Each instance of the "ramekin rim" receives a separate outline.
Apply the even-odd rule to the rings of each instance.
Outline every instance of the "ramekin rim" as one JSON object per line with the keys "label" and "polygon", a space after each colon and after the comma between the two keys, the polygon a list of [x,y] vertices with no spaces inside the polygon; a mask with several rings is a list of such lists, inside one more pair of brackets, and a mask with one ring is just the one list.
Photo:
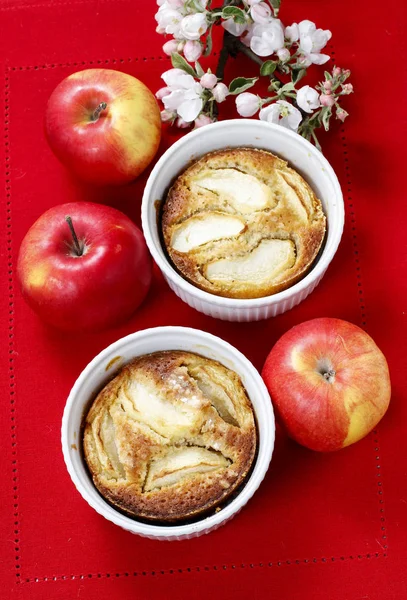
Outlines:
{"label": "ramekin rim", "polygon": [[326,242],[318,261],[312,269],[298,282],[286,289],[269,296],[259,298],[243,299],[229,298],[215,295],[200,289],[189,282],[178,273],[166,257],[162,256],[151,235],[148,214],[150,202],[157,201],[149,198],[154,181],[158,175],[162,166],[170,156],[193,139],[199,137],[205,133],[205,127],[193,130],[175,142],[167,149],[156,163],[149,176],[144,189],[141,208],[143,233],[148,247],[155,262],[168,279],[185,292],[204,302],[227,308],[244,309],[272,306],[297,294],[310,285],[326,270],[333,258],[339,245],[343,231],[345,214],[342,190],[335,171],[324,155],[307,140],[298,134],[276,124],[248,119],[231,119],[213,123],[209,127],[221,129],[228,126],[268,128],[295,140],[302,145],[324,164],[324,168],[328,173],[336,193],[338,214],[336,224],[336,235]]}
{"label": "ramekin rim", "polygon": [[[219,337],[199,329],[180,326],[164,326],[149,328],[132,333],[117,340],[105,348],[92,359],[82,371],[76,380],[68,396],[65,406],[62,420],[61,437],[62,448],[65,464],[72,481],[80,494],[88,504],[102,516],[119,526],[133,533],[149,537],[173,539],[179,537],[187,537],[191,535],[208,532],[220,525],[236,514],[254,494],[260,485],[269,467],[274,448],[275,434],[275,424],[274,413],[270,397],[264,382],[259,372],[245,355],[231,344]],[[110,354],[127,343],[138,338],[168,333],[173,334],[181,331],[190,332],[208,342],[211,341],[218,344],[235,358],[238,358],[254,381],[259,391],[259,396],[262,409],[269,415],[266,423],[268,435],[262,437],[260,446],[260,431],[259,435],[259,450],[251,476],[237,496],[219,512],[191,524],[161,526],[140,522],[118,512],[105,501],[99,494],[89,476],[87,478],[92,492],[85,488],[70,456],[68,434],[71,412],[83,382],[90,373]],[[257,409],[253,404],[255,412],[257,418]],[[240,376],[242,371],[237,371]]]}

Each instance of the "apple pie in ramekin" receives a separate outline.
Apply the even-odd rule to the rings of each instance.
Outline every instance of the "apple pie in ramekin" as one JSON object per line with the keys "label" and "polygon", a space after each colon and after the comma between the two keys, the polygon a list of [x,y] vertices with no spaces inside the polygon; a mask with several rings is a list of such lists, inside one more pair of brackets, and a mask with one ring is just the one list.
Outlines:
{"label": "apple pie in ramekin", "polygon": [[326,220],[321,203],[309,185],[295,169],[288,167],[287,162],[267,151],[250,148],[233,148],[208,153],[185,170],[176,180],[170,189],[163,205],[161,224],[165,247],[172,262],[180,274],[192,284],[209,293],[230,298],[260,298],[274,294],[288,288],[305,276],[312,267],[324,240]]}
{"label": "apple pie in ramekin", "polygon": [[250,470],[256,454],[257,442],[256,426],[252,406],[241,380],[235,372],[216,361],[190,352],[173,350],[157,352],[134,359],[98,394],[86,417],[83,442],[84,455],[95,485],[102,496],[117,509],[134,518],[170,523],[187,519],[195,519],[224,503],[242,486]]}

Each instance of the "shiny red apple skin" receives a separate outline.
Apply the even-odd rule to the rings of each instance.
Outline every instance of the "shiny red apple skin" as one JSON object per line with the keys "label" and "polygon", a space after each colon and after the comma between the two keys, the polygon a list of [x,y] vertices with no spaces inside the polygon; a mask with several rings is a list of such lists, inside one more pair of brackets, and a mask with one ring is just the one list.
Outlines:
{"label": "shiny red apple skin", "polygon": [[391,394],[390,378],[387,362],[383,354],[369,335],[354,324],[336,318],[318,318],[303,323],[292,328],[279,339],[268,356],[262,371],[262,375],[270,394],[277,413],[289,436],[304,446],[317,451],[334,451],[349,445],[361,439],[375,427],[387,410]]}
{"label": "shiny red apple skin", "polygon": [[[124,184],[133,180],[149,165],[158,150],[161,134],[161,124],[160,111],[155,97],[142,82],[128,74],[108,69],[88,69],[73,74],[62,81],[51,94],[47,105],[45,119],[45,133],[51,148],[60,161],[79,178],[96,185]],[[106,103],[106,108],[101,111],[97,119],[93,120],[96,108],[102,103]]]}
{"label": "shiny red apple skin", "polygon": [[[31,227],[24,238],[19,251],[17,272],[24,298],[41,319],[58,328],[71,331],[94,331],[108,328],[128,319],[145,298],[151,282],[152,272],[151,260],[141,231],[126,215],[110,207],[93,203],[77,202],[55,206],[44,213]],[[69,214],[79,241],[86,244],[83,256],[77,256],[73,248],[72,234],[65,219]]]}

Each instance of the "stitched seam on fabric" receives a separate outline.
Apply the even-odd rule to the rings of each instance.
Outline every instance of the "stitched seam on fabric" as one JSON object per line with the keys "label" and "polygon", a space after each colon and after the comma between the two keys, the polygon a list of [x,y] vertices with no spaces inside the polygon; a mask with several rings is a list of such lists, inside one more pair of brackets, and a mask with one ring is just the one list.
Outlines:
{"label": "stitched seam on fabric", "polygon": [[5,88],[4,137],[5,159],[5,185],[6,207],[6,235],[8,282],[8,309],[9,315],[8,328],[9,388],[11,435],[12,476],[13,488],[13,511],[14,523],[13,536],[15,567],[15,574],[18,583],[20,580],[20,536],[19,513],[18,486],[17,447],[16,436],[16,419],[14,357],[15,352],[14,343],[14,287],[12,253],[12,226],[11,203],[11,189],[10,185],[11,181],[10,160],[9,110],[10,102],[10,80],[6,70],[5,77]]}
{"label": "stitched seam on fabric", "polygon": [[[0,12],[14,11],[19,10],[37,8],[50,8],[73,5],[77,5],[90,4],[88,5],[96,4],[96,0],[72,0],[70,1],[62,2],[40,3],[13,5],[6,6],[0,7]],[[116,0],[97,0],[97,4],[108,4],[113,3],[118,1]],[[119,0],[122,2],[128,2],[128,0]]]}
{"label": "stitched seam on fabric", "polygon": [[[352,241],[353,251],[356,273],[356,280],[358,292],[358,300],[361,316],[361,325],[364,329],[367,324],[366,305],[363,287],[363,282],[359,254],[359,245],[357,235],[357,225],[353,199],[352,178],[348,155],[348,147],[345,132],[345,128],[343,125],[340,129],[343,149],[347,190],[346,194],[348,210],[350,217],[352,236]],[[383,556],[387,556],[388,542],[384,502],[383,483],[381,479],[380,450],[377,428],[371,433],[374,437],[374,446],[376,466],[376,478],[380,478],[377,482],[377,493],[379,506],[380,524],[380,537],[382,541],[376,540],[384,551]],[[334,59],[336,58],[334,49],[331,53]]]}
{"label": "stitched seam on fabric", "polygon": [[[19,559],[20,543],[20,536],[18,514],[17,464],[16,455],[15,428],[14,386],[13,360],[14,349],[13,324],[14,288],[12,275],[11,236],[11,210],[9,132],[9,105],[10,81],[8,72],[48,69],[59,67],[76,67],[112,64],[119,64],[152,60],[169,60],[168,56],[136,57],[106,59],[53,63],[38,65],[14,66],[6,67],[5,86],[5,122],[6,186],[7,236],[9,279],[10,307],[9,343],[10,347],[10,393],[12,432],[13,475],[15,529],[16,575],[18,583],[24,583],[72,580],[145,576],[150,575],[164,575],[178,573],[200,572],[244,568],[255,568],[318,563],[324,563],[387,557],[387,552],[381,552],[335,557],[326,557],[267,562],[261,563],[243,563],[239,565],[234,564],[217,566],[191,567],[175,569],[115,573],[105,573],[70,575],[61,575],[27,578],[21,578]],[[351,217],[354,253],[358,283],[362,286],[359,261],[355,214],[353,210],[351,191],[351,180],[344,127],[340,129],[344,148],[345,166],[348,188],[348,204]],[[386,522],[384,514],[384,506],[382,482],[378,486],[379,505],[382,539],[387,540]],[[376,429],[374,433],[375,452],[379,452],[379,444]],[[364,301],[359,303],[362,311],[362,319],[366,318]],[[385,544],[380,544],[385,551],[389,547]],[[363,299],[363,292],[358,295]],[[362,326],[367,323],[363,319]],[[380,471],[380,464],[376,466]],[[380,477],[380,472],[376,475]]]}
{"label": "stitched seam on fabric", "polygon": [[60,581],[78,580],[93,579],[100,579],[105,578],[112,579],[124,577],[139,577],[154,576],[190,573],[231,570],[235,570],[247,568],[251,569],[260,568],[282,567],[286,566],[297,565],[325,563],[339,563],[347,561],[378,558],[385,557],[386,554],[377,552],[364,554],[334,557],[325,557],[306,559],[283,560],[270,562],[248,563],[206,566],[198,567],[200,566],[174,569],[131,572],[94,573],[74,575],[63,575],[28,578],[22,580],[21,584]]}
{"label": "stitched seam on fabric", "polygon": [[385,505],[384,498],[382,477],[380,461],[380,446],[379,442],[378,433],[376,429],[372,431],[374,438],[373,439],[376,463],[376,472],[377,484],[377,494],[379,507],[380,523],[380,539],[383,541],[376,540],[383,549],[385,556],[388,548],[387,540],[388,538],[385,511]]}
{"label": "stitched seam on fabric", "polygon": [[351,171],[350,170],[346,138],[345,133],[345,128],[341,126],[341,136],[343,149],[347,190],[346,194],[348,210],[350,218],[352,235],[352,243],[354,259],[356,271],[356,276],[358,292],[358,302],[361,315],[361,326],[364,327],[367,325],[366,306],[363,288],[363,284],[359,254],[359,245],[357,236],[356,217],[354,207],[352,191]]}
{"label": "stitched seam on fabric", "polygon": [[30,65],[10,66],[8,67],[9,71],[21,71],[53,69],[59,67],[69,67],[98,66],[109,64],[121,64],[135,62],[144,62],[152,60],[165,61],[169,61],[171,57],[161,55],[157,57],[153,56],[118,58],[104,59],[69,61],[71,62],[55,62],[36,65]]}

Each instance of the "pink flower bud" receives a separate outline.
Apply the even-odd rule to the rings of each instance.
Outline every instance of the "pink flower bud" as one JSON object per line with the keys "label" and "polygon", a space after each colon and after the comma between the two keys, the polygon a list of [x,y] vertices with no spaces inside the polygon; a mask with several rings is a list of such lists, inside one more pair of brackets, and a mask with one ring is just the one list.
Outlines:
{"label": "pink flower bud", "polygon": [[204,88],[208,89],[212,89],[217,83],[217,78],[215,74],[209,73],[205,73],[200,79],[200,83]]}
{"label": "pink flower bud", "polygon": [[199,59],[202,53],[202,46],[200,42],[196,41],[188,40],[185,44],[183,51],[186,60],[190,62],[194,62]]}
{"label": "pink flower bud", "polygon": [[164,27],[158,26],[156,28],[156,33],[161,34],[165,34],[166,32]]}
{"label": "pink flower bud", "polygon": [[212,118],[207,115],[202,114],[196,119],[195,120],[195,129],[198,128],[202,127],[209,124],[213,123],[214,121]]}
{"label": "pink flower bud", "polygon": [[345,94],[349,94],[353,92],[353,85],[350,83],[346,84],[345,83],[342,87],[342,93]]}
{"label": "pink flower bud", "polygon": [[243,92],[236,97],[236,104],[237,112],[243,117],[250,117],[254,115],[258,111],[260,107],[260,102],[258,96],[252,93],[248,92]]}
{"label": "pink flower bud", "polygon": [[213,88],[212,93],[216,101],[219,103],[223,102],[225,100],[229,93],[228,87],[223,83],[219,83]]}
{"label": "pink flower bud", "polygon": [[349,113],[348,113],[344,110],[341,108],[340,108],[336,110],[336,116],[339,120],[343,122],[345,120]]}
{"label": "pink flower bud", "polygon": [[326,106],[331,107],[335,104],[335,100],[334,96],[326,94],[321,94],[319,100],[320,98],[320,102],[321,106]]}
{"label": "pink flower bud", "polygon": [[171,93],[171,91],[169,87],[162,87],[157,91],[155,95],[157,99],[162,100],[163,98]]}
{"label": "pink flower bud", "polygon": [[181,117],[180,117],[178,117],[176,121],[176,126],[180,128],[186,128],[190,126],[192,124],[189,122],[184,121]]}
{"label": "pink flower bud", "polygon": [[334,67],[333,71],[332,73],[334,77],[337,77],[341,75],[342,71],[342,69],[338,67]]}
{"label": "pink flower bud", "polygon": [[178,50],[178,41],[174,39],[168,41],[164,44],[162,48],[164,53],[169,56],[170,56]]}
{"label": "pink flower bud", "polygon": [[328,80],[323,83],[324,90],[329,94],[331,92],[332,88],[332,82],[329,80]]}
{"label": "pink flower bud", "polygon": [[342,74],[345,80],[347,78],[351,75],[351,71],[348,69],[342,71]]}
{"label": "pink flower bud", "polygon": [[277,55],[279,59],[283,62],[287,61],[290,57],[290,53],[288,49],[286,48],[282,48],[277,51]]}
{"label": "pink flower bud", "polygon": [[270,20],[271,14],[271,10],[269,6],[264,2],[253,4],[250,10],[250,14],[252,18],[255,23],[263,24],[267,24]]}
{"label": "pink flower bud", "polygon": [[176,113],[167,110],[163,110],[162,112],[161,110],[161,121],[164,123],[173,121],[176,115]]}

